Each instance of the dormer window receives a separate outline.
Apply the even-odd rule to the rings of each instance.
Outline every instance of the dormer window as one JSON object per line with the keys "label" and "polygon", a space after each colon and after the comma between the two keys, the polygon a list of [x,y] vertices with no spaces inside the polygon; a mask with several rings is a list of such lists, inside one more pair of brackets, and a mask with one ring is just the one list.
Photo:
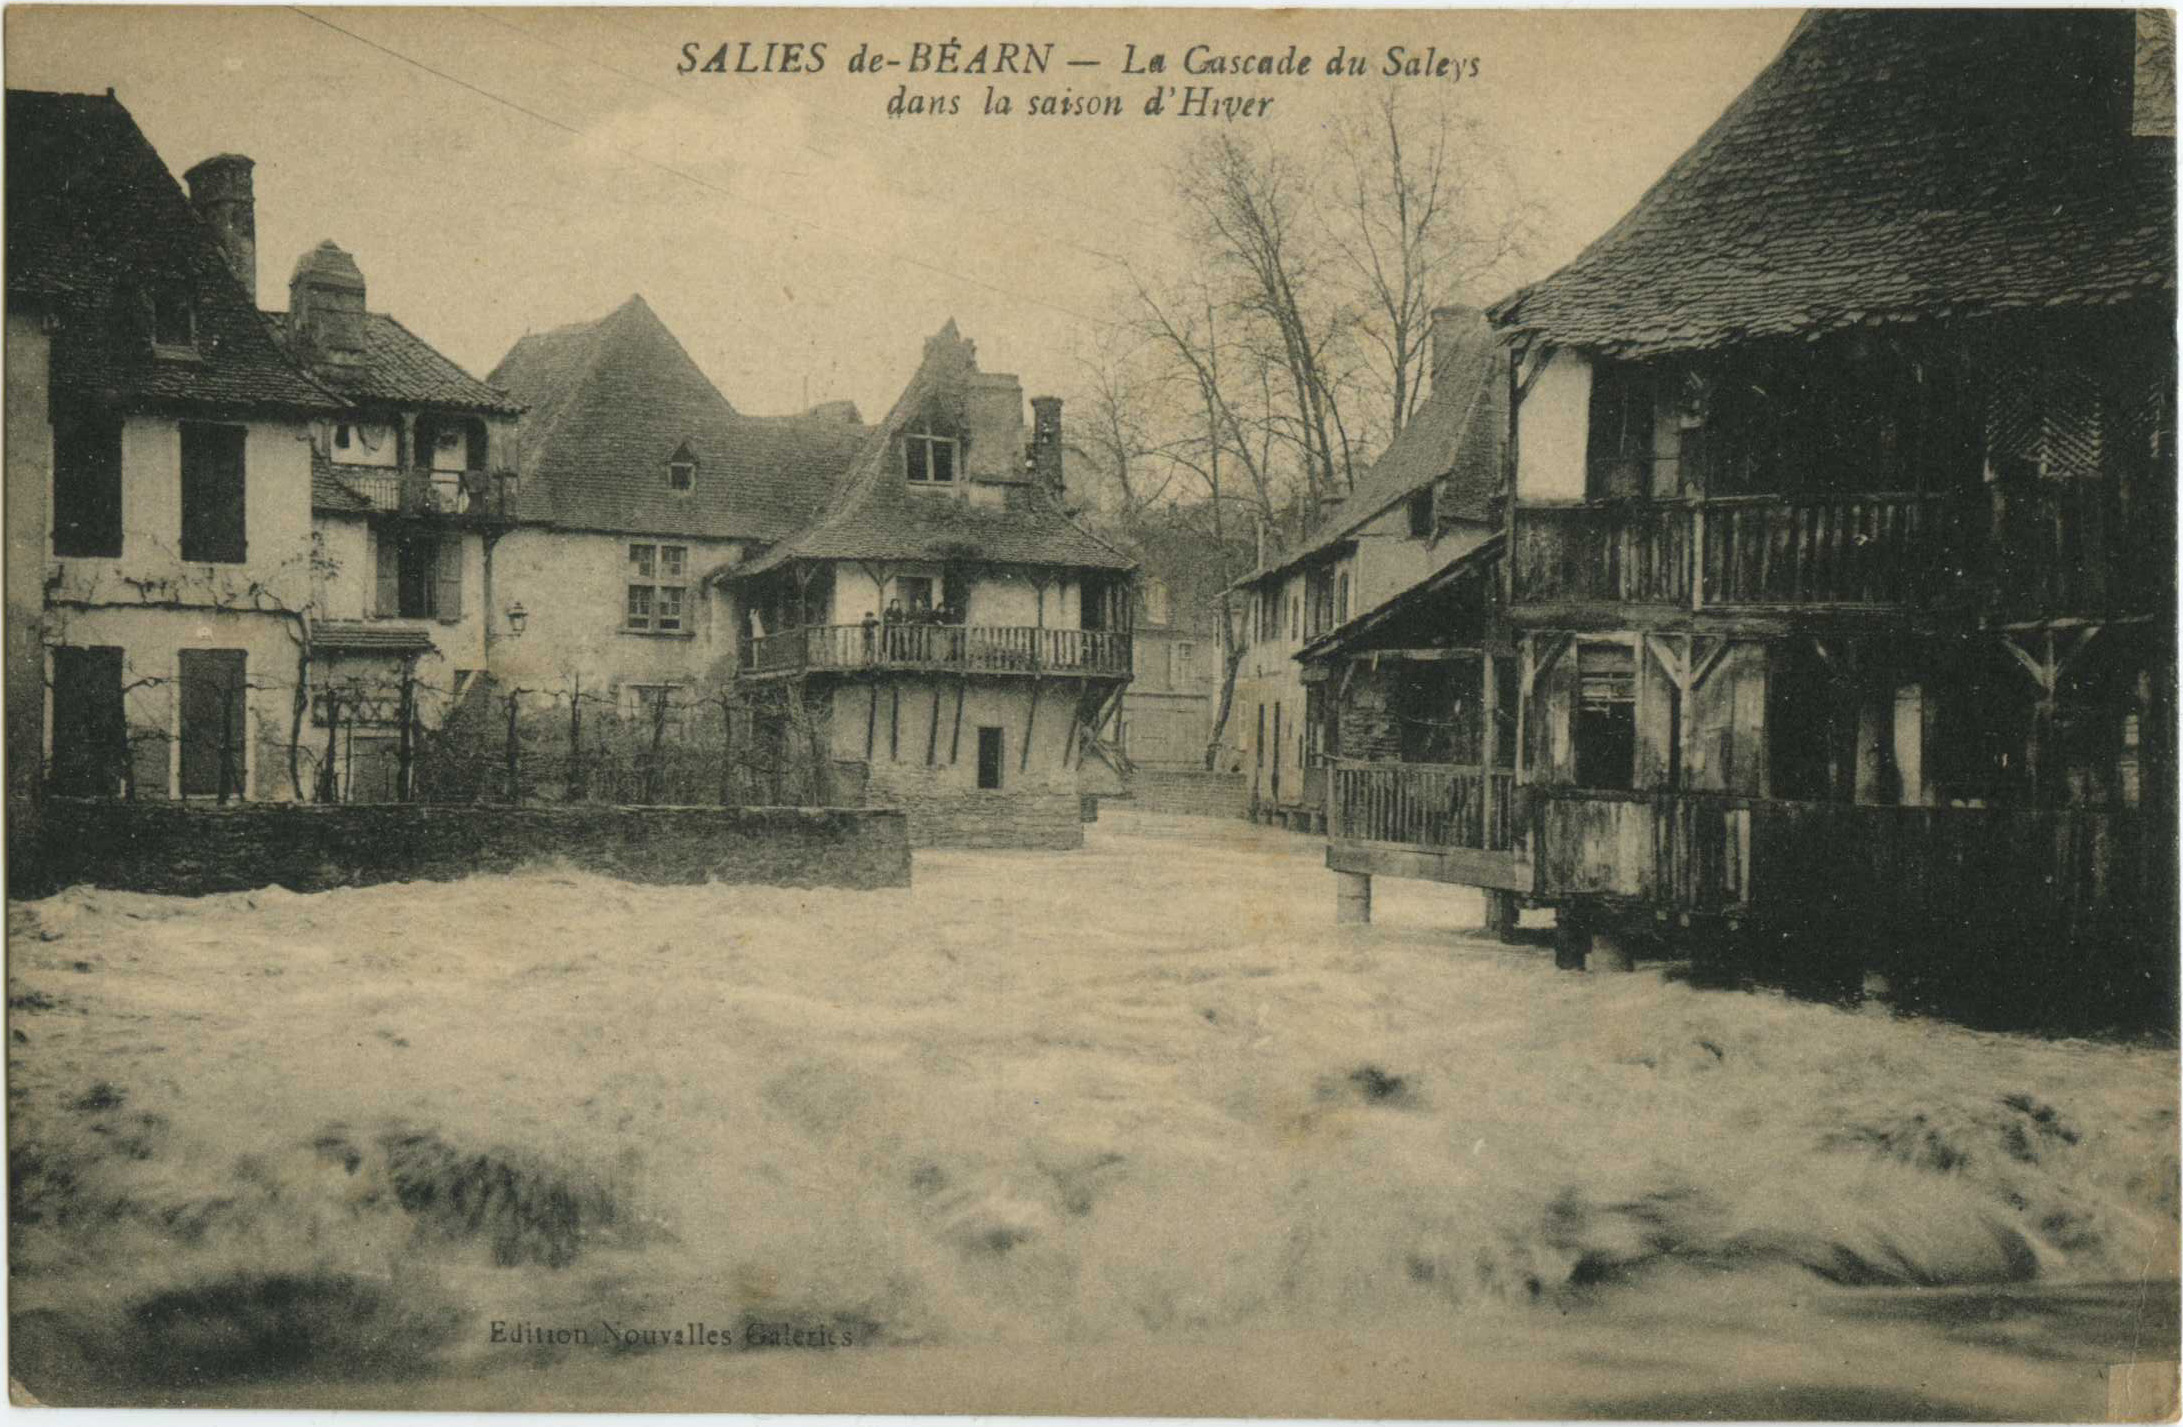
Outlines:
{"label": "dormer window", "polygon": [[958,442],[954,437],[933,429],[929,423],[921,423],[905,435],[907,478],[912,485],[945,485],[954,483],[956,476]]}
{"label": "dormer window", "polygon": [[687,443],[680,445],[670,458],[667,469],[667,477],[670,490],[684,494],[694,489],[697,466],[696,456]]}
{"label": "dormer window", "polygon": [[181,284],[163,284],[153,288],[145,295],[150,309],[152,343],[156,349],[184,351],[194,350],[196,343],[194,301],[190,288]]}

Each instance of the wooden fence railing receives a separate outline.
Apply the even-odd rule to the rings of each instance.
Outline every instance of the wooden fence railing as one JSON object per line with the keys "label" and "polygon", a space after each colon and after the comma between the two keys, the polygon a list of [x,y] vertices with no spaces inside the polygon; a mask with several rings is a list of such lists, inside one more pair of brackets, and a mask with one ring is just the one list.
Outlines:
{"label": "wooden fence railing", "polygon": [[1130,637],[1126,632],[1033,627],[882,623],[871,624],[812,626],[745,640],[742,667],[756,674],[806,670],[919,669],[991,673],[1058,673],[1126,677],[1131,669]]}
{"label": "wooden fence railing", "polygon": [[1428,849],[1510,850],[1516,822],[1511,805],[1515,797],[1513,772],[1476,766],[1336,760],[1329,767],[1328,832],[1332,840],[1377,843]]}

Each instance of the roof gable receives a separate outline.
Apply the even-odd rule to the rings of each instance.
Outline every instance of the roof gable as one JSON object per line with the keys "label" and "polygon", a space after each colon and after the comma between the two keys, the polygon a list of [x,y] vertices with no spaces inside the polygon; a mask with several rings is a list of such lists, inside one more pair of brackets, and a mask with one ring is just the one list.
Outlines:
{"label": "roof gable", "polygon": [[[59,319],[52,355],[52,384],[127,404],[317,411],[340,409],[346,404],[299,368],[279,345],[181,188],[128,112],[113,96],[9,90],[6,96],[6,246],[8,299],[38,303]],[[193,307],[195,351],[183,356],[154,356],[147,319],[151,293],[168,288],[187,290]]]}
{"label": "roof gable", "polygon": [[953,409],[977,372],[973,345],[963,338],[952,319],[926,342],[922,363],[886,417],[867,437],[833,500],[817,518],[762,559],[726,572],[729,579],[764,573],[792,559],[863,560],[966,560],[998,564],[1069,566],[1116,570],[1133,568],[1130,558],[1071,518],[1055,494],[1036,481],[1009,485],[1000,505],[974,503],[953,493],[911,491],[904,474],[901,437],[932,409]]}
{"label": "roof gable", "polygon": [[[506,394],[476,379],[389,314],[368,313],[364,322],[364,349],[361,362],[315,367],[312,374],[325,386],[353,401],[422,406],[506,416],[518,415],[523,408]],[[266,313],[268,324],[284,344],[288,341],[288,313]]]}
{"label": "roof gable", "polygon": [[2174,292],[2173,141],[2132,137],[2134,33],[2130,11],[1906,11],[1813,11],[1776,59],[1617,224],[1564,268],[1498,304],[1495,319],[1558,343],[1642,355],[1842,327],[2039,307],[2095,307]]}
{"label": "roof gable", "polygon": [[[759,540],[777,540],[809,517],[861,444],[867,428],[850,421],[824,417],[743,417],[718,390],[639,296],[601,319],[523,337],[487,379],[529,408],[518,429],[525,516],[569,527]],[[700,473],[689,489],[674,489],[668,469],[677,459],[693,459]]]}

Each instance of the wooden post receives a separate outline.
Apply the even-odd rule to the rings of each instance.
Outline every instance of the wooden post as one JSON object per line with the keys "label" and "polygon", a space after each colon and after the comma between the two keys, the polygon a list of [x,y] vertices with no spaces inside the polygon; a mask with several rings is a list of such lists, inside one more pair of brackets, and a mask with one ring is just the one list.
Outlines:
{"label": "wooden post", "polygon": [[868,685],[867,723],[865,746],[865,760],[868,764],[873,756],[876,732],[876,714],[878,687],[876,682]]}
{"label": "wooden post", "polygon": [[1337,899],[1335,920],[1338,925],[1369,925],[1371,918],[1371,875],[1362,873],[1337,872]]}
{"label": "wooden post", "polygon": [[898,761],[900,688],[898,684],[890,683],[890,761]]}
{"label": "wooden post", "polygon": [[1032,696],[1027,718],[1026,729],[1019,757],[1019,772],[1026,771],[1035,727],[1035,720],[1040,698],[1042,680],[1035,674],[1032,680]]}
{"label": "wooden post", "polygon": [[950,757],[950,766],[955,765],[958,760],[960,736],[968,678],[958,678],[958,695],[955,705],[955,714],[951,732]]}
{"label": "wooden post", "polygon": [[1515,892],[1497,889],[1485,889],[1482,894],[1484,899],[1484,930],[1505,944],[1514,941],[1518,923],[1518,904]]}
{"label": "wooden post", "polygon": [[934,683],[928,737],[928,745],[925,757],[926,767],[934,766],[936,759],[938,722],[941,714],[941,686],[937,679]]}

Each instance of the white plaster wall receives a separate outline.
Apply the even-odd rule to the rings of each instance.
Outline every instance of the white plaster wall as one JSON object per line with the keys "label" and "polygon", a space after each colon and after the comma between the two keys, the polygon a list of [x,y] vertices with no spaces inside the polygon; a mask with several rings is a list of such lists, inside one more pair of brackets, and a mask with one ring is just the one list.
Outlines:
{"label": "white plaster wall", "polygon": [[319,552],[319,580],[316,613],[325,619],[369,620],[391,627],[412,627],[426,632],[438,651],[436,671],[420,666],[420,675],[436,683],[447,684],[454,670],[477,670],[486,667],[486,601],[483,536],[468,531],[458,535],[463,547],[462,610],[460,619],[379,619],[377,607],[377,546],[382,533],[362,518],[322,514],[313,519]]}
{"label": "white plaster wall", "polygon": [[[698,681],[737,652],[738,640],[724,595],[705,584],[707,573],[742,557],[740,543],[672,535],[629,535],[528,528],[514,531],[499,541],[492,556],[491,667],[496,676],[530,686],[556,688],[579,676],[587,687],[624,682]],[[690,633],[681,636],[633,633],[625,630],[626,590],[632,578],[627,549],[633,543],[681,544],[689,549],[684,610]],[[506,631],[505,610],[518,602],[528,612],[524,634],[511,638]]]}
{"label": "white plaster wall", "polygon": [[1545,366],[1517,409],[1517,499],[1527,501],[1576,501],[1584,499],[1586,482],[1585,465],[1592,365],[1582,354],[1560,348],[1549,355]]}
{"label": "white plaster wall", "polygon": [[[952,679],[926,680],[907,677],[841,685],[834,692],[829,727],[834,758],[864,761],[870,732],[870,759],[876,777],[890,764],[927,772],[939,788],[977,789],[977,729],[987,725],[1003,729],[1003,791],[1076,791],[1076,769],[1067,762],[1074,685],[1045,680],[1032,713],[1032,681],[1025,679],[972,679],[962,685],[961,734],[956,736],[958,682]],[[1030,749],[1027,767],[1023,749],[1027,731]],[[928,746],[933,750],[933,764],[926,764]]]}

